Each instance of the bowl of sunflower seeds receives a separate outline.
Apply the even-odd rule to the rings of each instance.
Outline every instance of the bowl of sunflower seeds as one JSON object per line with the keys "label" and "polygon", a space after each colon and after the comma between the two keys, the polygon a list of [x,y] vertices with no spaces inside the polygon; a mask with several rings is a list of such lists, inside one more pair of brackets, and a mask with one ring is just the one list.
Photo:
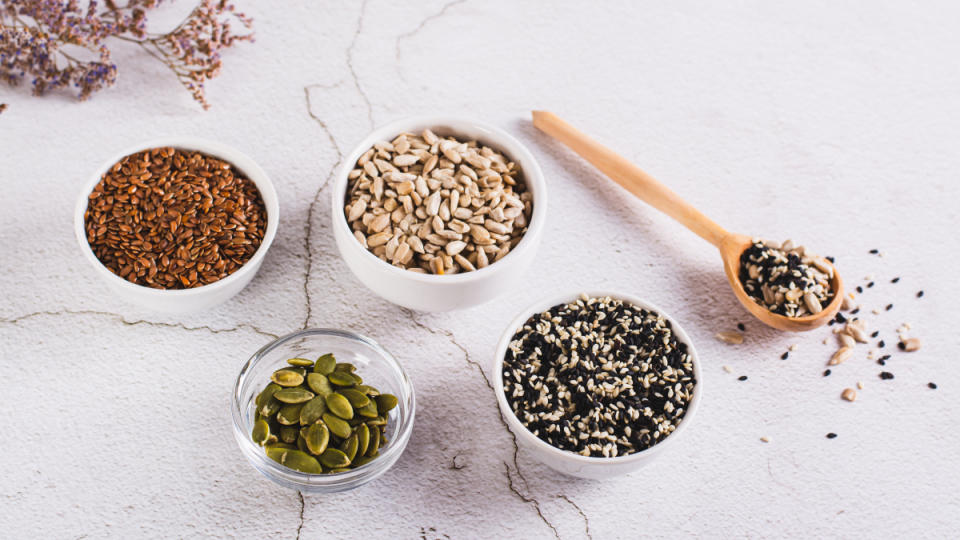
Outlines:
{"label": "bowl of sunflower seeds", "polygon": [[332,192],[332,228],[339,251],[350,270],[367,288],[393,303],[420,311],[445,311],[475,306],[507,292],[531,263],[542,236],[546,215],[546,186],[537,160],[518,140],[501,129],[478,122],[446,117],[416,117],[387,124],[374,131],[348,154],[334,181]]}

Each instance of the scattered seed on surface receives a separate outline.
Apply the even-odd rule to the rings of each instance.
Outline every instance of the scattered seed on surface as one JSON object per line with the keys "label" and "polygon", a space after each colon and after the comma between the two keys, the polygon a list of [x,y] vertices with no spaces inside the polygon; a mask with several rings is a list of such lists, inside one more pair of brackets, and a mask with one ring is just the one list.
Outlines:
{"label": "scattered seed on surface", "polygon": [[879,250],[877,249],[872,249],[868,251],[870,252],[868,253],[873,254],[878,254],[879,252]]}
{"label": "scattered seed on surface", "polygon": [[841,397],[845,400],[852,402],[856,400],[857,392],[851,388],[847,388],[843,390]]}
{"label": "scattered seed on surface", "polygon": [[737,326],[738,330],[742,332],[745,332],[746,330],[745,325],[742,323],[738,323]]}
{"label": "scattered seed on surface", "polygon": [[893,307],[893,306],[892,302],[891,304],[888,304],[885,308],[886,311],[890,311]]}
{"label": "scattered seed on surface", "polygon": [[748,380],[748,376],[744,375],[743,375],[739,377],[738,378],[739,381],[744,381]]}
{"label": "scattered seed on surface", "polygon": [[898,343],[898,347],[902,350],[906,352],[913,352],[919,350],[921,345],[919,338],[909,338],[903,339]]}
{"label": "scattered seed on surface", "polygon": [[728,365],[723,365],[722,367],[724,371],[728,373],[732,373],[733,371],[732,367]]}
{"label": "scattered seed on surface", "polygon": [[916,297],[919,298],[923,297],[925,291],[921,290],[916,293]]}
{"label": "scattered seed on surface", "polygon": [[880,340],[877,344],[877,347],[880,348],[884,348],[885,346],[885,342],[884,340]]}
{"label": "scattered seed on surface", "polygon": [[785,352],[780,356],[781,360],[787,360],[788,356],[789,356],[789,352]]}
{"label": "scattered seed on surface", "polygon": [[763,442],[766,443],[770,443],[772,439],[771,438],[770,436],[763,436],[759,439]]}
{"label": "scattered seed on surface", "polygon": [[889,380],[894,378],[894,376],[891,372],[884,371],[879,374],[879,377],[883,380]]}
{"label": "scattered seed on surface", "polygon": [[938,388],[937,384],[933,382],[929,382],[927,386],[931,389],[936,389]]}
{"label": "scattered seed on surface", "polygon": [[833,439],[837,437],[838,435],[835,433],[831,432],[827,434],[826,433],[826,438],[831,439]]}
{"label": "scattered seed on surface", "polygon": [[825,377],[829,376],[832,372],[831,369],[827,369],[823,372],[823,376]]}
{"label": "scattered seed on surface", "polygon": [[896,277],[891,280],[891,283],[898,283],[900,279],[900,277]]}
{"label": "scattered seed on surface", "polygon": [[719,332],[715,334],[715,338],[726,343],[731,344],[742,344],[744,340],[743,335],[737,332],[731,332]]}
{"label": "scattered seed on surface", "polygon": [[873,287],[875,283],[872,281],[867,284],[867,288],[871,288]]}
{"label": "scattered seed on surface", "polygon": [[864,388],[864,385],[862,381],[858,381],[857,383],[857,387],[860,391],[861,390]]}

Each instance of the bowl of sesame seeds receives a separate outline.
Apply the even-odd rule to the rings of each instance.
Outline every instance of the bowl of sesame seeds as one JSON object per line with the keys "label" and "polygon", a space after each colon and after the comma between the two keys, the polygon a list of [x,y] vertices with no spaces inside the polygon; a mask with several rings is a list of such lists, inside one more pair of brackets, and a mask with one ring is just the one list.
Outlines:
{"label": "bowl of sesame seeds", "polygon": [[500,409],[518,443],[547,466],[571,476],[596,479],[615,477],[639,469],[675,443],[681,431],[688,429],[701,397],[701,374],[696,352],[686,332],[658,307],[632,295],[600,291],[579,294],[572,292],[540,301],[521,312],[507,327],[497,347],[494,366],[494,385]]}
{"label": "bowl of sesame seeds", "polygon": [[90,177],[77,202],[74,219],[76,237],[85,258],[113,292],[127,301],[157,312],[184,313],[205,309],[226,301],[245,287],[257,272],[275,236],[279,221],[279,199],[270,178],[250,157],[222,143],[191,137],[167,137],[132,146],[105,161]]}

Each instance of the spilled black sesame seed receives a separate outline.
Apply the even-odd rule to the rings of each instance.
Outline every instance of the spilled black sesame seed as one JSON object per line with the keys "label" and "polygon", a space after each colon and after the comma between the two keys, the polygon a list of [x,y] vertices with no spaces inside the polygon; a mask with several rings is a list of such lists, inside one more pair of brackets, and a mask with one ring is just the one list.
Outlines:
{"label": "spilled black sesame seed", "polygon": [[870,252],[868,253],[873,254],[878,254],[879,252],[879,250],[877,249],[872,249],[868,251]]}
{"label": "spilled black sesame seed", "polygon": [[872,281],[871,281],[867,284],[867,288],[871,288],[873,287],[875,283]]}
{"label": "spilled black sesame seed", "polygon": [[898,283],[900,279],[900,277],[896,277],[891,280],[891,283]]}
{"label": "spilled black sesame seed", "polygon": [[746,331],[746,328],[744,324],[742,323],[738,323],[737,326],[738,330],[739,330],[742,332]]}
{"label": "spilled black sesame seed", "polygon": [[749,378],[747,377],[749,376],[743,375],[737,378],[739,379],[737,380],[741,381],[745,381]]}
{"label": "spilled black sesame seed", "polygon": [[879,377],[883,380],[889,380],[894,378],[894,376],[891,372],[884,371],[879,374]]}
{"label": "spilled black sesame seed", "polygon": [[890,311],[893,307],[893,306],[892,302],[891,304],[888,304],[885,309],[887,310],[885,311]]}
{"label": "spilled black sesame seed", "polygon": [[850,314],[855,315],[859,313],[860,312],[860,308],[858,307],[854,309],[850,312]]}
{"label": "spilled black sesame seed", "polygon": [[832,372],[831,369],[827,369],[823,372],[823,376],[825,377],[829,376]]}
{"label": "spilled black sesame seed", "polygon": [[858,293],[862,293],[863,291],[863,290],[862,286],[858,286],[857,285],[856,290]]}
{"label": "spilled black sesame seed", "polygon": [[831,432],[827,434],[826,433],[826,438],[831,439],[833,439],[837,437],[838,435],[835,433]]}
{"label": "spilled black sesame seed", "polygon": [[938,388],[937,384],[933,382],[929,382],[927,386],[931,389],[936,389]]}
{"label": "spilled black sesame seed", "polygon": [[877,347],[880,348],[884,348],[885,346],[885,342],[884,340],[880,340],[877,344]]}
{"label": "spilled black sesame seed", "polygon": [[879,330],[872,332],[870,337],[875,338],[879,335]]}
{"label": "spilled black sesame seed", "polygon": [[788,356],[789,356],[789,352],[785,352],[780,356],[781,360],[787,360]]}
{"label": "spilled black sesame seed", "polygon": [[916,295],[917,298],[920,298],[924,296],[924,292],[925,291],[921,290],[917,292]]}

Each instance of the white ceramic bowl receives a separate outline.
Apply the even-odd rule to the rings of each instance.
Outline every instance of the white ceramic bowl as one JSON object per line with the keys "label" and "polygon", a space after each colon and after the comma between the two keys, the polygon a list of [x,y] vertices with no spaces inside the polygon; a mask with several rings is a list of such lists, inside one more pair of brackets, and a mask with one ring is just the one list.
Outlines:
{"label": "white ceramic bowl", "polygon": [[[390,123],[375,130],[346,155],[334,181],[332,192],[332,226],[337,245],[342,257],[355,276],[368,288],[390,302],[418,311],[446,311],[470,307],[486,302],[516,286],[522,274],[532,262],[543,232],[547,207],[546,187],[541,169],[532,154],[518,141],[503,130],[477,122],[440,116],[434,117],[415,117]],[[390,141],[403,131],[419,133],[427,127],[440,136],[452,135],[476,140],[502,152],[519,165],[527,186],[533,196],[533,212],[527,231],[515,248],[499,261],[479,270],[451,275],[420,274],[399,268],[379,259],[360,244],[354,236],[344,214],[345,197],[348,183],[348,175],[361,155],[379,141]]]}
{"label": "white ceramic bowl", "polygon": [[501,412],[511,430],[516,435],[517,443],[538,460],[553,469],[572,476],[593,479],[603,479],[619,476],[636,470],[648,464],[655,458],[675,445],[694,417],[702,394],[702,377],[698,357],[694,347],[688,336],[676,321],[659,308],[635,296],[605,291],[585,291],[589,297],[611,297],[660,314],[669,321],[678,340],[686,344],[693,364],[696,381],[693,398],[689,404],[686,413],[674,432],[652,447],[632,454],[609,458],[583,456],[569,451],[561,450],[538,438],[522,425],[513,412],[505,396],[502,373],[503,359],[514,334],[532,315],[545,311],[556,305],[569,303],[580,297],[580,291],[566,293],[536,303],[523,310],[509,325],[503,334],[497,347],[493,369],[494,388]]}
{"label": "white ceramic bowl", "polygon": [[[266,173],[250,158],[232,147],[217,142],[191,137],[168,137],[148,141],[123,150],[107,160],[90,176],[77,202],[74,221],[76,237],[85,258],[113,292],[125,300],[154,311],[172,313],[185,313],[205,309],[223,302],[236,294],[246,286],[257,272],[275,236],[279,221],[279,200],[273,185]],[[89,195],[100,180],[103,174],[124,157],[144,150],[159,147],[173,147],[178,149],[199,151],[231,163],[258,187],[267,212],[267,227],[261,244],[250,260],[234,273],[216,282],[196,288],[172,290],[157,289],[132,283],[112,272],[98,260],[88,243],[84,224]]]}

